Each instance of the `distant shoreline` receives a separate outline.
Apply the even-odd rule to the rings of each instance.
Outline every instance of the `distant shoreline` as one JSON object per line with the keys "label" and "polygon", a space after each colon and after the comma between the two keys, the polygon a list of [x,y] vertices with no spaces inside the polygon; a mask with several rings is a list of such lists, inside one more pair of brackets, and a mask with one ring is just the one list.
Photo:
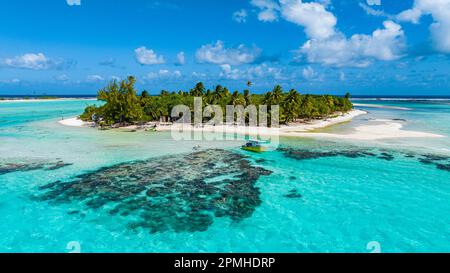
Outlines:
{"label": "distant shoreline", "polygon": [[47,99],[39,98],[0,98],[0,103],[3,102],[35,102],[54,101],[75,101],[79,100],[94,101],[98,99],[94,98],[88,98],[90,97],[82,98],[72,98],[69,97],[65,98],[51,98]]}
{"label": "distant shoreline", "polygon": [[[393,95],[352,95],[351,100],[364,101],[427,101],[445,101],[450,100],[450,96],[446,95],[421,95],[415,96]],[[93,99],[97,98],[97,94],[89,95],[70,94],[68,95],[6,95],[0,95],[0,100],[30,100],[39,99],[47,97],[50,97],[50,99]],[[338,97],[343,97],[343,95],[334,95]],[[324,94],[315,94],[318,95],[326,95]],[[254,94],[259,94],[258,92]]]}

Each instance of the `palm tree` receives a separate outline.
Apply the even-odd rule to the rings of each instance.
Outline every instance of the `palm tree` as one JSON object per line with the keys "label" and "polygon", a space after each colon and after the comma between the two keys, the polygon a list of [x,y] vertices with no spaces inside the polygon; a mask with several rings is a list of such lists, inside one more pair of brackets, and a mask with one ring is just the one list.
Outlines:
{"label": "palm tree", "polygon": [[281,100],[282,102],[283,95],[283,91],[281,86],[280,85],[276,85],[273,90],[272,92],[273,94],[273,103],[276,105],[280,104]]}
{"label": "palm tree", "polygon": [[272,110],[275,110],[273,105],[280,105],[279,111],[280,121],[291,122],[300,117],[305,118],[314,118],[327,116],[336,111],[347,112],[353,108],[349,93],[344,97],[307,95],[301,96],[296,90],[290,90],[286,95],[278,84],[273,90],[264,94],[251,94],[248,89],[241,94],[237,91],[230,94],[229,90],[219,85],[212,91],[208,89],[205,93],[203,83],[198,83],[190,92],[178,91],[178,93],[163,90],[159,96],[152,96],[145,90],[138,96],[134,86],[136,79],[132,77],[120,82],[113,81],[98,92],[97,98],[105,103],[101,106],[88,106],[80,117],[86,121],[93,121],[103,125],[110,126],[118,123],[122,125],[147,121],[166,120],[173,106],[181,104],[187,105],[192,111],[194,104],[194,96],[203,94],[204,105],[213,104],[219,104],[224,111],[226,104],[249,106],[252,102],[257,105],[263,104],[268,105],[270,110],[268,120],[271,121]]}
{"label": "palm tree", "polygon": [[213,93],[212,94],[212,103],[218,103],[223,97],[223,87],[221,85],[217,85]]}
{"label": "palm tree", "polygon": [[247,88],[245,91],[244,89],[244,93],[245,105],[247,106],[252,104],[250,93],[250,92]]}
{"label": "palm tree", "polygon": [[273,104],[274,99],[273,97],[273,93],[269,91],[269,92],[266,93],[262,101],[263,104],[268,105],[268,106]]}
{"label": "palm tree", "polygon": [[301,117],[305,118],[309,118],[308,119],[312,117],[312,114],[314,106],[312,97],[310,95],[306,95],[303,99],[300,106],[300,113]]}
{"label": "palm tree", "polygon": [[240,105],[241,105],[245,106],[246,102],[246,101],[243,95],[238,93],[238,91],[236,91],[232,94],[230,103],[235,106]]}
{"label": "palm tree", "polygon": [[292,89],[287,95],[283,101],[282,106],[283,111],[285,119],[285,122],[291,122],[295,120],[298,116],[298,110],[301,98],[299,93],[296,90]]}
{"label": "palm tree", "polygon": [[190,94],[190,95],[195,97],[199,97],[203,96],[204,92],[205,92],[205,88],[202,82],[198,82],[200,83],[197,83],[195,87],[193,88],[195,89],[191,89]]}

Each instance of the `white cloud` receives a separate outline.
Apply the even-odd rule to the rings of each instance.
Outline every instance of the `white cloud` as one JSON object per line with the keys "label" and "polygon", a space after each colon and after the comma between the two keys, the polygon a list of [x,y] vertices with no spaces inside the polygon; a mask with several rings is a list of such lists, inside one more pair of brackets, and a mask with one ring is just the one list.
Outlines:
{"label": "white cloud", "polygon": [[278,12],[280,9],[280,7],[275,1],[271,0],[251,0],[251,4],[256,7],[260,9],[259,13],[258,14],[258,18],[260,21],[267,22],[272,22],[278,20],[279,15]]}
{"label": "white cloud", "polygon": [[309,40],[300,48],[298,57],[305,58],[307,62],[314,63],[320,63],[326,65],[340,67],[348,66],[359,67],[366,67],[371,64],[372,60],[392,61],[400,58],[405,47],[404,38],[404,34],[401,26],[391,21],[383,22],[384,28],[375,30],[372,35],[358,34],[353,35],[349,40],[342,33],[337,33],[327,39],[313,39]]}
{"label": "white cloud", "polygon": [[185,53],[183,52],[179,52],[177,55],[177,60],[176,64],[179,65],[184,65],[186,61],[185,60]]}
{"label": "white cloud", "polygon": [[163,56],[158,56],[152,49],[148,49],[145,47],[140,47],[136,49],[135,50],[135,55],[137,62],[143,65],[163,64],[165,61]]}
{"label": "white cloud", "polygon": [[232,79],[235,80],[239,79],[241,77],[241,73],[239,69],[232,69],[231,65],[227,64],[224,64],[219,67],[222,69],[222,72],[218,75],[222,78]]}
{"label": "white cloud", "polygon": [[279,80],[286,79],[282,74],[282,70],[279,68],[271,67],[265,64],[254,66],[249,67],[245,69],[232,68],[232,66],[228,64],[220,65],[221,71],[219,77],[232,80],[246,80],[263,79],[271,78]]}
{"label": "white cloud", "polygon": [[219,40],[215,44],[211,44],[203,45],[196,53],[196,58],[199,63],[225,64],[236,65],[250,63],[254,62],[256,58],[260,55],[261,51],[260,49],[255,47],[251,48],[248,48],[241,44],[236,48],[226,48],[223,42]]}
{"label": "white cloud", "polygon": [[7,66],[16,68],[20,68],[36,70],[44,70],[53,67],[54,63],[42,53],[38,53],[36,54],[32,53],[28,53],[23,55],[14,57],[15,58],[8,58],[4,60],[4,64]]}
{"label": "white cloud", "polygon": [[339,75],[339,80],[341,81],[345,81],[346,80],[346,76],[344,72],[342,70]]}
{"label": "white cloud", "polygon": [[[364,67],[370,65],[373,60],[391,61],[400,58],[405,47],[405,42],[404,33],[400,25],[388,20],[383,23],[383,28],[375,30],[371,35],[363,34],[356,34],[348,38],[336,28],[337,20],[336,16],[331,12],[326,9],[331,2],[326,0],[323,1],[307,2],[300,0],[252,0],[251,4],[259,8],[261,12],[269,10],[274,13],[276,18],[280,17],[288,21],[303,27],[309,40],[301,46],[297,53],[296,59],[300,61],[305,61],[311,63],[318,63],[331,66],[341,67],[345,66]],[[376,15],[390,17],[386,14],[371,9],[367,12],[375,12]],[[367,1],[371,5],[378,5],[380,1]]]}
{"label": "white cloud", "polygon": [[450,0],[415,0],[413,7],[400,13],[396,18],[401,21],[405,21],[417,24],[419,23],[421,17],[425,15],[431,15],[434,21],[430,26],[431,37],[433,41],[434,47],[438,52],[449,54],[450,52]]}
{"label": "white cloud", "polygon": [[376,5],[380,6],[381,4],[381,0],[366,0],[367,4],[370,6]]}
{"label": "white cloud", "polygon": [[165,79],[177,79],[182,77],[182,73],[178,70],[172,71],[165,69],[160,69],[159,71],[155,72],[151,72],[144,76],[144,80],[148,80]]}
{"label": "white cloud", "polygon": [[250,67],[247,71],[251,79],[256,78],[263,78],[268,77],[273,78],[278,80],[285,79],[283,75],[282,70],[279,68],[269,66],[265,64],[261,64],[261,65]]}
{"label": "white cloud", "polygon": [[324,39],[332,36],[335,32],[335,28],[337,21],[336,17],[331,12],[327,11],[323,4],[314,2],[309,2],[305,3],[300,0],[280,0],[281,8],[281,12],[284,19],[291,22],[304,27],[308,37],[315,39]]}
{"label": "white cloud", "polygon": [[192,77],[197,78],[205,78],[208,76],[204,73],[200,72],[193,71],[195,72],[192,72]]}
{"label": "white cloud", "polygon": [[372,7],[363,3],[359,3],[359,5],[366,13],[367,14],[372,16],[383,17],[390,18],[388,19],[393,19],[394,16],[391,15],[386,13],[384,10],[372,8]]}
{"label": "white cloud", "polygon": [[245,23],[248,15],[247,11],[244,9],[242,9],[237,11],[232,14],[232,19],[237,22],[240,23]]}
{"label": "white cloud", "polygon": [[414,24],[418,24],[420,19],[422,16],[422,11],[419,9],[409,9],[407,10],[406,10],[397,15],[397,19],[400,21],[404,21],[414,23]]}
{"label": "white cloud", "polygon": [[278,14],[273,10],[262,10],[258,15],[258,19],[261,21],[266,22],[270,22],[278,20]]}
{"label": "white cloud", "polygon": [[66,0],[66,3],[70,6],[80,6],[81,4],[81,0]]}
{"label": "white cloud", "polygon": [[60,74],[62,75],[58,75],[53,78],[57,81],[64,82],[65,82],[69,81],[69,77],[65,74]]}
{"label": "white cloud", "polygon": [[315,77],[316,77],[316,73],[312,67],[310,66],[307,67],[302,70],[302,74],[305,79],[311,79]]}
{"label": "white cloud", "polygon": [[0,83],[5,84],[18,84],[22,82],[21,80],[17,78],[14,78],[10,80],[0,80]]}
{"label": "white cloud", "polygon": [[90,75],[88,76],[87,77],[87,81],[90,82],[100,82],[104,81],[104,78],[102,76],[98,75]]}

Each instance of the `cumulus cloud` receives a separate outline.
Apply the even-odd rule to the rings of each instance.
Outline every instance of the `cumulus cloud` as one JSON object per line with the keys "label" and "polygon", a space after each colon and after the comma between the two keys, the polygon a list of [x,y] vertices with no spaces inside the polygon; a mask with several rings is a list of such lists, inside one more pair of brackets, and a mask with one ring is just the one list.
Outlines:
{"label": "cumulus cloud", "polygon": [[22,55],[11,58],[7,58],[3,61],[3,65],[8,67],[15,68],[37,70],[59,69],[58,70],[69,68],[75,63],[73,62],[67,62],[63,60],[54,60],[49,58],[42,53],[28,53]]}
{"label": "cumulus cloud", "polygon": [[136,49],[135,50],[135,57],[138,63],[142,64],[143,65],[148,65],[161,64],[165,63],[164,57],[160,55],[157,55],[152,49],[148,49],[145,47],[140,47]]}
{"label": "cumulus cloud", "polygon": [[87,77],[87,81],[90,82],[100,82],[104,81],[104,78],[102,76],[98,75],[88,75]]}
{"label": "cumulus cloud", "polygon": [[210,44],[204,45],[199,49],[197,50],[196,55],[197,62],[201,63],[224,64],[237,65],[251,63],[255,61],[262,51],[257,47],[249,48],[242,44],[235,48],[226,48],[223,42],[219,40],[214,44]]}
{"label": "cumulus cloud", "polygon": [[151,72],[144,76],[144,80],[148,80],[167,79],[177,79],[182,77],[182,73],[178,70],[172,71],[166,69],[162,69],[156,72]]}
{"label": "cumulus cloud", "polygon": [[81,0],[66,0],[66,3],[70,6],[80,6],[81,4]]}
{"label": "cumulus cloud", "polygon": [[331,66],[342,67],[346,66],[361,67],[366,67],[371,64],[372,60],[392,61],[400,58],[405,47],[404,38],[404,33],[401,26],[391,21],[383,22],[384,28],[375,30],[372,35],[358,34],[353,35],[349,39],[340,33],[335,33],[332,37],[325,39],[313,39],[309,40],[302,46],[298,52],[298,58],[305,58],[307,62],[314,63],[319,63]]}
{"label": "cumulus cloud", "polygon": [[385,17],[390,19],[394,19],[394,16],[385,12],[385,11],[380,9],[376,9],[368,5],[363,3],[359,3],[359,6],[369,15],[379,17]]}
{"label": "cumulus cloud", "polygon": [[312,67],[310,66],[307,67],[302,70],[302,74],[305,79],[311,79],[315,77],[316,77],[316,73]]}
{"label": "cumulus cloud", "polygon": [[400,21],[405,21],[417,24],[419,23],[422,16],[429,15],[432,17],[434,22],[430,25],[430,29],[431,35],[433,42],[434,48],[439,52],[449,54],[450,52],[450,1],[446,0],[415,0],[412,8],[404,11],[397,15],[397,19]]}
{"label": "cumulus cloud", "polygon": [[[405,40],[404,33],[401,26],[390,20],[386,20],[383,24],[383,28],[375,30],[371,35],[363,34],[356,34],[348,38],[336,28],[337,18],[333,13],[327,10],[330,1],[323,1],[307,2],[300,0],[255,0],[250,3],[259,8],[261,12],[266,10],[270,10],[274,12],[275,16],[303,27],[308,39],[300,48],[296,53],[295,59],[300,62],[317,63],[331,66],[342,67],[346,66],[363,67],[370,65],[373,60],[391,61],[400,58],[405,47]],[[371,1],[367,4],[377,5],[378,1]],[[377,14],[381,16],[386,14]]]}
{"label": "cumulus cloud", "polygon": [[260,10],[258,14],[258,18],[260,21],[267,22],[272,22],[278,20],[280,7],[275,1],[271,0],[251,0],[251,5],[252,5],[260,9]]}
{"label": "cumulus cloud", "polygon": [[246,10],[244,9],[242,9],[237,11],[232,14],[232,19],[237,22],[240,23],[245,23],[248,15]]}
{"label": "cumulus cloud", "polygon": [[176,65],[184,65],[186,61],[185,60],[185,53],[183,52],[179,52],[177,55],[177,60]]}
{"label": "cumulus cloud", "polygon": [[335,32],[335,28],[337,21],[336,17],[331,12],[327,11],[323,4],[316,2],[309,2],[305,3],[300,0],[280,0],[281,6],[281,13],[284,19],[291,22],[304,27],[308,37],[316,39],[324,39],[332,36]]}
{"label": "cumulus cloud", "polygon": [[54,78],[56,81],[65,82],[69,81],[69,77],[65,74],[60,74],[62,75],[58,75],[54,76]]}
{"label": "cumulus cloud", "polygon": [[191,74],[193,78],[206,78],[207,76],[207,74],[205,73],[199,72],[193,71],[195,72],[191,72],[193,73]]}
{"label": "cumulus cloud", "polygon": [[377,5],[380,6],[381,4],[381,0],[366,0],[367,4],[371,6]]}
{"label": "cumulus cloud", "polygon": [[222,71],[219,76],[222,78],[232,79],[235,80],[240,78],[241,77],[241,73],[239,69],[232,69],[231,65],[227,64],[222,64],[224,65],[220,65],[220,67]]}
{"label": "cumulus cloud", "polygon": [[42,53],[38,53],[36,54],[32,53],[28,53],[23,55],[14,57],[15,58],[8,58],[4,60],[5,65],[16,68],[21,68],[37,70],[43,70],[47,69],[51,66],[51,62],[49,58],[48,58]]}
{"label": "cumulus cloud", "polygon": [[22,82],[21,80],[17,78],[12,78],[14,79],[6,80],[0,80],[0,83],[3,84],[18,84]]}
{"label": "cumulus cloud", "polygon": [[279,80],[286,79],[283,75],[282,70],[279,68],[268,66],[267,64],[263,64],[249,67],[244,69],[233,68],[230,64],[224,64],[220,65],[221,71],[218,77],[233,80],[251,80],[260,79],[265,78],[263,79],[271,78]]}

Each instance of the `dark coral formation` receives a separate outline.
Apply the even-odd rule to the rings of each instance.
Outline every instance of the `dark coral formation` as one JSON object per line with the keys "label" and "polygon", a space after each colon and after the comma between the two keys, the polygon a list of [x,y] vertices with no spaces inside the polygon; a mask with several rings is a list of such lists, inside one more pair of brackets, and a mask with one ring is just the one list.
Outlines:
{"label": "dark coral formation", "polygon": [[420,156],[422,156],[422,157],[418,159],[421,163],[431,165],[433,165],[440,170],[446,171],[450,171],[450,157],[441,155],[429,154],[425,154]]}
{"label": "dark coral formation", "polygon": [[450,173],[450,163],[448,164],[438,164],[440,163],[436,164],[436,167],[441,170],[449,171]]}
{"label": "dark coral formation", "polygon": [[[286,157],[291,158],[298,160],[307,160],[316,159],[324,157],[336,157],[340,156],[350,158],[375,157],[382,160],[391,161],[395,159],[394,155],[382,149],[381,151],[375,152],[374,150],[364,149],[350,149],[342,150],[336,149],[327,151],[325,150],[301,148],[296,148],[282,147],[277,150],[282,152]],[[415,155],[411,153],[405,153],[402,155],[406,158],[416,158],[420,162],[424,164],[430,165],[434,165],[438,169],[446,171],[450,171],[450,157],[442,155],[432,154]]]}
{"label": "dark coral formation", "polygon": [[[296,148],[298,149],[288,148],[283,147],[278,149],[280,151],[287,157],[292,158],[298,160],[305,160],[316,159],[324,157],[334,157],[341,156],[349,158],[357,158],[371,156],[375,156],[377,155],[368,151],[358,150],[338,150],[324,151],[309,149],[302,149]],[[383,159],[388,156],[388,154],[384,154]]]}
{"label": "dark coral formation", "polygon": [[47,171],[59,169],[73,164],[69,164],[62,162],[64,161],[50,162],[43,162],[37,161],[35,162],[19,162],[15,163],[7,162],[0,162],[0,175],[1,175],[13,172],[22,172],[38,170],[47,170]]}
{"label": "dark coral formation", "polygon": [[46,185],[40,189],[46,191],[40,196],[40,200],[47,200],[53,203],[81,202],[91,209],[105,208],[111,216],[117,215],[126,216],[131,215],[138,219],[128,223],[130,228],[141,228],[148,229],[151,233],[170,231],[183,232],[205,231],[213,222],[215,217],[228,217],[237,222],[251,216],[257,206],[261,205],[260,192],[255,183],[260,176],[272,173],[262,168],[252,166],[249,161],[242,155],[223,150],[214,149],[197,152],[188,155],[175,157],[165,157],[116,165],[78,176],[72,181],[64,183],[59,181]]}
{"label": "dark coral formation", "polygon": [[382,152],[378,157],[378,158],[383,160],[390,161],[394,160],[394,156],[388,153],[384,152]]}
{"label": "dark coral formation", "polygon": [[297,189],[294,189],[290,191],[289,190],[288,194],[284,195],[284,197],[292,199],[300,198],[303,196],[300,193],[299,194]]}

